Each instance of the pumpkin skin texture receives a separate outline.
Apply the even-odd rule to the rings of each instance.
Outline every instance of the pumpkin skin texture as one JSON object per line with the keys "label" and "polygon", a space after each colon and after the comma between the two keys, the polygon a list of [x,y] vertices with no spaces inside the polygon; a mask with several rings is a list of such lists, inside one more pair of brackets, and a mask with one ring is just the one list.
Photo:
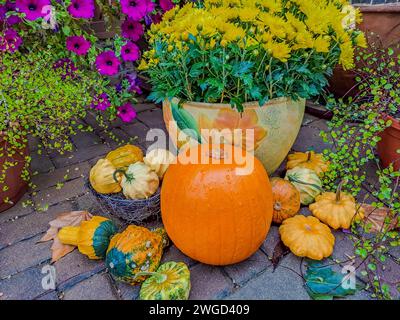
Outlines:
{"label": "pumpkin skin texture", "polygon": [[300,194],[293,184],[286,180],[276,177],[270,179],[272,188],[273,200],[273,222],[280,224],[284,220],[297,214],[300,209]]}
{"label": "pumpkin skin texture", "polygon": [[336,193],[332,192],[325,192],[315,198],[315,202],[308,207],[314,216],[334,229],[340,228],[349,229],[354,219],[356,221],[364,217],[364,210],[360,207],[357,211],[357,206],[354,198],[352,195],[346,194],[341,191],[342,183],[340,183]]}
{"label": "pumpkin skin texture", "polygon": [[295,167],[294,169],[288,170],[286,174],[285,179],[290,181],[296,188],[299,191],[301,204],[305,205],[309,205],[310,203],[314,202],[315,197],[323,191],[322,187],[322,183],[316,172],[312,170],[304,168]]}
{"label": "pumpkin skin texture", "polygon": [[144,159],[144,163],[150,167],[153,171],[155,171],[160,180],[162,179],[164,175],[170,164],[170,163],[174,162],[175,158],[176,158],[170,151],[163,149],[154,149],[147,153],[145,158]]}
{"label": "pumpkin skin texture", "polygon": [[[180,152],[177,159],[177,163],[171,164],[164,177],[161,193],[161,205],[162,219],[169,237],[180,250],[191,258],[207,264],[216,265],[226,265],[236,263],[246,259],[256,251],[264,240],[269,230],[272,218],[272,192],[268,176],[261,162],[246,151],[231,145],[211,145],[203,144],[184,149]],[[232,156],[236,153],[248,157],[248,161],[254,161],[254,169],[248,175],[238,175],[236,169],[243,167],[237,163],[238,156]],[[192,162],[187,164],[186,160],[190,154]],[[219,163],[212,160],[223,157]],[[208,158],[208,163],[200,161]]]}
{"label": "pumpkin skin texture", "polygon": [[123,175],[122,179],[121,184],[125,197],[129,199],[144,199],[149,197],[154,194],[157,190],[159,185],[159,179],[156,173],[150,169],[147,165],[142,162],[137,162],[130,165]]}
{"label": "pumpkin skin texture", "polygon": [[321,260],[331,255],[334,247],[335,239],[328,226],[320,222],[317,218],[310,216],[306,217],[302,215],[298,215],[284,220],[279,229],[279,234],[280,232],[282,242],[297,256],[302,257],[307,257],[314,260]]}
{"label": "pumpkin skin texture", "polygon": [[96,192],[103,194],[107,194],[116,193],[120,192],[122,188],[119,183],[121,179],[120,173],[116,175],[118,182],[114,178],[115,168],[109,160],[105,159],[99,159],[95,165],[91,168],[89,178],[91,185]]}
{"label": "pumpkin skin texture", "polygon": [[313,151],[308,151],[304,153],[302,152],[296,152],[292,154],[288,155],[288,160],[286,168],[288,169],[292,169],[296,167],[310,169],[314,171],[321,177],[328,170],[329,166],[329,162],[325,161],[322,154],[318,154]]}
{"label": "pumpkin skin texture", "polygon": [[79,251],[90,259],[100,259],[104,258],[111,238],[117,231],[117,228],[111,220],[100,216],[94,216],[90,220],[82,222],[80,226],[70,226],[64,227],[58,232],[58,237],[63,244],[67,244],[77,246]]}
{"label": "pumpkin skin texture", "polygon": [[161,229],[152,231],[143,227],[133,225],[129,225],[122,233],[118,233],[111,238],[109,246],[107,250],[106,259],[106,264],[111,274],[118,280],[134,285],[143,281],[147,276],[137,274],[141,272],[153,272],[157,270],[161,259],[165,242],[162,233],[166,233]]}
{"label": "pumpkin skin texture", "polygon": [[189,297],[191,287],[190,278],[190,272],[188,267],[182,262],[175,262],[171,261],[163,264],[148,278],[142,284],[139,296],[140,300],[187,300]]}
{"label": "pumpkin skin texture", "polygon": [[139,161],[143,161],[143,153],[142,151],[139,147],[129,144],[126,145],[118,148],[114,150],[109,152],[106,157],[106,159],[110,161],[116,169],[122,168],[126,168],[130,165]]}

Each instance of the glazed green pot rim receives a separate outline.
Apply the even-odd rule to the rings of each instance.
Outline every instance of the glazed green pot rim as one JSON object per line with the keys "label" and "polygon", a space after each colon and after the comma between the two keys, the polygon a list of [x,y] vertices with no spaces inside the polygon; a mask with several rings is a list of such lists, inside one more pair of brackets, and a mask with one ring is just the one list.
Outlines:
{"label": "glazed green pot rim", "polygon": [[[277,104],[288,103],[295,103],[303,105],[304,104],[305,106],[305,99],[300,99],[296,101],[293,100],[287,97],[283,97],[279,98],[275,98],[268,101],[261,106],[259,105],[258,101],[247,102],[242,105],[247,109],[258,109]],[[232,109],[231,105],[227,103],[209,103],[201,102],[187,101],[183,104],[189,106],[201,108],[220,109]],[[177,98],[173,98],[172,101],[178,101],[181,99]],[[164,99],[164,103],[166,102]]]}

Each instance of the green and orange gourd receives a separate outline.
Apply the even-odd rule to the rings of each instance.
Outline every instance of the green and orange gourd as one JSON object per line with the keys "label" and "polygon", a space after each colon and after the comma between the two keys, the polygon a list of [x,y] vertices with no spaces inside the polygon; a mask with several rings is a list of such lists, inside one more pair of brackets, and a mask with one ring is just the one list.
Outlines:
{"label": "green and orange gourd", "polygon": [[80,226],[68,226],[61,228],[58,233],[58,237],[61,243],[76,246],[81,253],[87,256],[91,259],[100,259],[104,258],[111,238],[117,231],[117,228],[111,220],[100,216],[93,216],[90,220],[82,222]]}

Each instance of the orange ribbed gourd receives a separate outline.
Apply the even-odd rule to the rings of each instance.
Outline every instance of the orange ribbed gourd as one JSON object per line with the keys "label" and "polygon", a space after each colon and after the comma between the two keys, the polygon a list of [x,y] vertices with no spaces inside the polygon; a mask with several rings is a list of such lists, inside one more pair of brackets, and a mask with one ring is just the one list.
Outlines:
{"label": "orange ribbed gourd", "polygon": [[[270,227],[273,213],[273,203],[271,187],[267,173],[260,161],[249,153],[237,147],[230,145],[202,145],[186,148],[178,155],[177,163],[170,165],[164,177],[161,193],[161,209],[163,222],[169,237],[180,250],[191,258],[207,264],[216,265],[226,265],[236,263],[246,259],[256,251],[265,239]],[[248,174],[240,175],[238,169],[244,169],[243,158],[253,163],[254,167]],[[188,154],[192,155],[192,163],[187,164]],[[199,163],[201,159],[208,159],[209,163],[204,162]]]}

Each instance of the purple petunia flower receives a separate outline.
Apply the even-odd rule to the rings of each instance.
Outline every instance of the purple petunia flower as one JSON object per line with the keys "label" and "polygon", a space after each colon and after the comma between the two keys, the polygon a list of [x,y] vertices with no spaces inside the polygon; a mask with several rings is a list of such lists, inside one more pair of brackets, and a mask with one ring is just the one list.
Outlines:
{"label": "purple petunia flower", "polygon": [[120,62],[113,51],[109,50],[101,53],[97,56],[95,63],[98,70],[101,75],[107,75],[111,76],[117,74],[119,69]]}
{"label": "purple petunia flower", "polygon": [[1,34],[0,35],[0,51],[13,53],[18,50],[18,49],[22,43],[22,39],[17,32],[13,29],[7,29]]}
{"label": "purple petunia flower", "polygon": [[130,102],[129,102],[117,108],[117,114],[120,119],[124,122],[130,122],[134,119],[135,119],[137,115],[136,110],[135,110]]}
{"label": "purple petunia flower", "polygon": [[105,92],[101,94],[94,97],[90,107],[99,110],[104,111],[111,106],[111,102],[109,101],[108,96]]}
{"label": "purple petunia flower", "polygon": [[8,26],[12,26],[22,21],[21,20],[17,15],[10,15],[10,16],[6,18],[6,14],[9,12],[15,12],[16,8],[16,4],[15,3],[8,0],[5,4],[1,5],[0,6],[0,22],[5,22]]}
{"label": "purple petunia flower", "polygon": [[138,78],[136,73],[134,72],[132,73],[130,73],[126,74],[125,79],[127,79],[129,83],[129,90],[137,93],[138,94],[142,94],[142,91],[140,87],[141,83],[141,82],[140,78]]}
{"label": "purple petunia flower", "polygon": [[94,17],[94,13],[95,9],[94,2],[93,0],[72,0],[70,5],[69,5],[67,9],[71,16],[75,18],[77,18],[90,19]]}
{"label": "purple petunia flower", "polygon": [[86,40],[83,36],[69,36],[66,40],[66,46],[68,50],[73,52],[77,54],[78,55],[86,55],[91,45],[90,41]]}
{"label": "purple petunia flower", "polygon": [[123,60],[126,61],[135,61],[139,59],[140,57],[140,51],[139,47],[135,44],[131,42],[128,42],[128,43],[121,47],[121,55]]}
{"label": "purple petunia flower", "polygon": [[153,12],[155,8],[155,3],[151,0],[143,0],[146,4],[146,14]]}
{"label": "purple petunia flower", "polygon": [[77,69],[73,61],[68,58],[64,58],[57,60],[53,65],[53,69],[58,70],[60,69],[62,71],[61,73],[61,77],[63,80],[67,78],[68,77],[73,79],[74,77],[75,79],[75,72]]}
{"label": "purple petunia flower", "polygon": [[128,18],[122,23],[121,30],[122,36],[133,41],[136,41],[140,39],[140,38],[144,33],[144,29],[141,23]]}
{"label": "purple petunia flower", "polygon": [[121,8],[122,13],[126,15],[132,19],[138,21],[142,19],[146,14],[148,12],[148,8],[149,4],[148,5],[147,0],[120,0]]}
{"label": "purple petunia flower", "polygon": [[46,6],[50,5],[50,0],[16,0],[16,8],[17,8],[19,12],[25,13],[25,18],[28,20],[32,21],[44,16],[46,14],[43,12],[43,7]]}
{"label": "purple petunia flower", "polygon": [[173,7],[174,9],[175,4],[170,0],[159,0],[159,4],[161,8],[164,12],[171,10]]}

